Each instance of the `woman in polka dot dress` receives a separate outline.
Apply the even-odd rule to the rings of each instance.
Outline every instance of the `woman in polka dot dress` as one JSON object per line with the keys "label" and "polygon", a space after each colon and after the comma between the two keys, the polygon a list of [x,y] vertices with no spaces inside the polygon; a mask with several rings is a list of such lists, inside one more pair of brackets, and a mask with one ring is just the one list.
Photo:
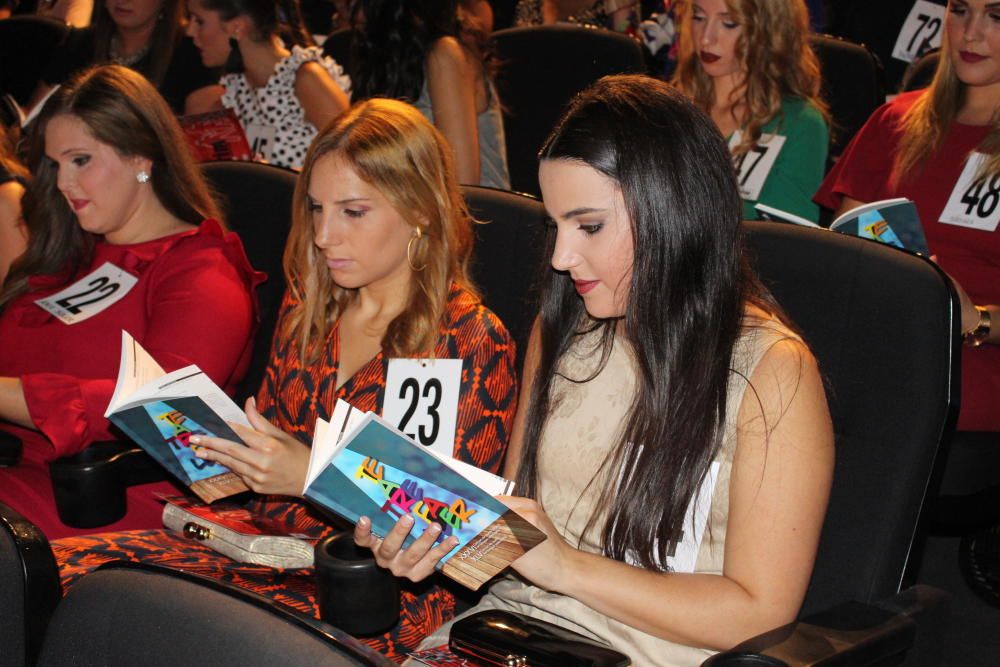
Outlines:
{"label": "woman in polka dot dress", "polygon": [[[227,65],[228,71],[243,70],[222,76],[216,108],[231,108],[237,115],[250,143],[255,160],[297,169],[301,168],[308,147],[318,130],[349,106],[350,80],[334,60],[323,55],[304,28],[297,2],[292,0],[188,0],[190,16],[188,32],[201,52],[203,62],[208,66]],[[287,21],[289,30],[287,35],[293,43],[289,51],[279,35],[279,15]]]}

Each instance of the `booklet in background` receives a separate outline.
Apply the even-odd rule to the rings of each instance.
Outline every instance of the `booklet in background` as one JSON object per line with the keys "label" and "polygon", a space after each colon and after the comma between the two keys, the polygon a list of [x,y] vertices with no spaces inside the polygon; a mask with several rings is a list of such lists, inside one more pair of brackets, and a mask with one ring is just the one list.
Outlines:
{"label": "booklet in background", "polygon": [[[837,217],[830,225],[830,230],[873,240],[927,256],[930,254],[915,204],[907,198],[897,198],[868,203],[854,208]],[[820,226],[802,217],[758,203],[754,208],[766,219],[792,223],[816,228]]]}
{"label": "booklet in background", "polygon": [[206,503],[249,490],[242,480],[223,465],[198,458],[191,449],[190,438],[194,435],[215,436],[242,443],[227,421],[250,426],[244,413],[221,389],[196,366],[192,365],[166,374],[157,363],[127,332],[123,331],[121,360],[116,386],[105,416]]}
{"label": "booklet in background", "polygon": [[234,112],[230,108],[201,114],[183,116],[178,119],[185,134],[195,159],[200,162],[219,160],[250,160],[252,156],[251,149],[244,131]]}
{"label": "booklet in background", "polygon": [[469,465],[441,455],[415,442],[373,413],[362,413],[339,399],[330,422],[317,420],[304,492],[306,497],[355,524],[362,515],[371,518],[373,534],[383,538],[403,514],[412,514],[416,527],[403,545],[408,546],[434,522],[442,526],[439,541],[453,535],[459,539],[458,545],[438,564],[443,573],[474,591],[546,537],[543,533],[493,496],[512,492],[511,482]]}

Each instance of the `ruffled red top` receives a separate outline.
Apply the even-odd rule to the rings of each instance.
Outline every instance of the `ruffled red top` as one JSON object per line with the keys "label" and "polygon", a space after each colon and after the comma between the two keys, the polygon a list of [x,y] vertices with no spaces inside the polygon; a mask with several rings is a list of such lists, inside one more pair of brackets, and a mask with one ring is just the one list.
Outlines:
{"label": "ruffled red top", "polygon": [[[237,234],[224,231],[218,221],[209,219],[193,230],[138,244],[124,245],[97,243],[91,265],[78,275],[36,276],[29,281],[31,289],[8,306],[0,316],[0,376],[21,378],[30,416],[43,437],[37,433],[16,428],[27,449],[48,444],[50,449],[41,458],[48,460],[78,452],[92,442],[113,437],[103,415],[113,393],[120,360],[121,330],[127,330],[167,372],[195,363],[225,390],[232,392],[247,370],[258,313],[253,289],[267,277],[251,267]],[[93,317],[68,326],[34,302],[59,291],[109,261],[139,280],[123,298]]]}

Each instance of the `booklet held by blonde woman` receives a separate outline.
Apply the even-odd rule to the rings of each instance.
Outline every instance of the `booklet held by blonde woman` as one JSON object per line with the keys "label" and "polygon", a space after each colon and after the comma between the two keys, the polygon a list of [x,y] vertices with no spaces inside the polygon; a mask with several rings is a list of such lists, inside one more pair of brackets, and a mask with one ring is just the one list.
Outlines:
{"label": "booklet held by blonde woman", "polygon": [[[915,204],[907,198],[895,198],[864,204],[844,212],[831,223],[830,230],[873,240],[924,255],[929,257],[927,243]],[[822,229],[819,225],[799,216],[759,203],[754,207],[765,219],[792,223]]]}
{"label": "booklet held by blonde woman", "polygon": [[546,537],[542,532],[493,496],[511,493],[512,483],[475,467],[439,454],[417,443],[375,414],[358,411],[339,399],[330,421],[317,420],[303,495],[355,524],[362,515],[372,520],[372,533],[383,538],[401,517],[408,514],[414,519],[414,528],[403,546],[408,546],[434,523],[441,526],[438,542],[455,535],[459,543],[437,566],[445,574],[474,591]]}
{"label": "booklet held by blonde woman", "polygon": [[123,331],[120,367],[115,389],[105,416],[206,503],[249,490],[243,481],[223,465],[198,458],[192,448],[190,438],[195,435],[209,435],[242,442],[226,422],[232,422],[250,426],[244,413],[205,373],[193,364],[167,374],[146,350],[127,332]]}

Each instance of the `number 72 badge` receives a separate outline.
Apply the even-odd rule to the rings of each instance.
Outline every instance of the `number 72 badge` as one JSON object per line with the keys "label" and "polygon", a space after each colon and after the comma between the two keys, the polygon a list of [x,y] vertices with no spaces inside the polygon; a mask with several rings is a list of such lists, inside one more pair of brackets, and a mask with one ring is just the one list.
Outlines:
{"label": "number 72 badge", "polygon": [[453,455],[463,360],[459,359],[397,359],[389,359],[383,405],[383,418],[418,443],[448,457]]}
{"label": "number 72 badge", "polygon": [[138,279],[110,262],[106,262],[97,269],[61,291],[44,298],[36,300],[34,303],[69,326],[93,317],[123,298],[137,284]]}

